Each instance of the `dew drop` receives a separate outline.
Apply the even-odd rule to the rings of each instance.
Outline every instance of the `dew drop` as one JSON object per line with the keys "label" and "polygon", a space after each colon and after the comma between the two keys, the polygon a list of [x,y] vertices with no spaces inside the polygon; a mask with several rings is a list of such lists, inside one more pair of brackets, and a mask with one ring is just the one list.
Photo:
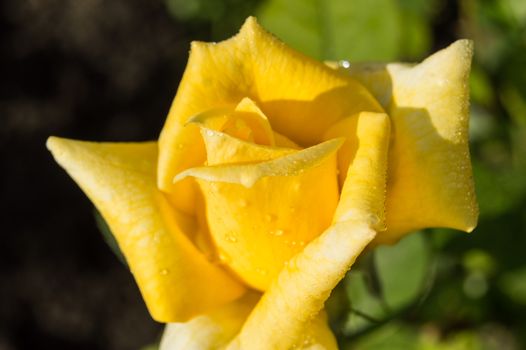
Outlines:
{"label": "dew drop", "polygon": [[270,231],[270,234],[277,237],[282,236],[285,234],[285,230],[281,229],[278,229]]}
{"label": "dew drop", "polygon": [[339,62],[339,66],[346,69],[350,68],[350,62],[346,60],[342,60],[340,61]]}
{"label": "dew drop", "polygon": [[294,240],[290,241],[289,240],[285,240],[284,242],[287,246],[292,247],[296,247],[298,244],[298,242]]}
{"label": "dew drop", "polygon": [[165,276],[169,274],[169,270],[167,269],[161,269],[160,272],[161,275]]}
{"label": "dew drop", "polygon": [[230,263],[231,259],[224,251],[220,251],[218,256],[220,264],[226,264]]}
{"label": "dew drop", "polygon": [[248,206],[248,202],[246,200],[242,199],[241,201],[240,199],[239,205],[240,207],[245,208]]}
{"label": "dew drop", "polygon": [[180,143],[178,144],[177,144],[176,148],[180,150],[184,148],[184,144]]}
{"label": "dew drop", "polygon": [[310,336],[305,336],[304,340],[303,341],[303,348],[305,348],[311,345],[312,345],[313,341],[312,337]]}
{"label": "dew drop", "polygon": [[207,136],[214,136],[214,132],[212,130],[208,130],[207,132]]}
{"label": "dew drop", "polygon": [[237,237],[233,234],[226,234],[225,237],[225,239],[227,242],[234,243],[238,241]]}

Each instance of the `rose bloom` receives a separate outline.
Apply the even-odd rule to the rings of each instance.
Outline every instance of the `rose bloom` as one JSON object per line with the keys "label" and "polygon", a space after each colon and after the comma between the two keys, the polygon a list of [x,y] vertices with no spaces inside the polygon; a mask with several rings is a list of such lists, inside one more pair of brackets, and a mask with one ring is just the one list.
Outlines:
{"label": "rose bloom", "polygon": [[428,227],[448,227],[471,232],[478,217],[468,147],[468,79],[473,44],[463,39],[416,65],[394,64],[323,64],[296,52],[262,29],[253,18],[249,18],[235,37],[220,43],[192,43],[188,64],[158,142],[132,143],[93,143],[51,137],[46,144],[59,164],[70,174],[102,214],[117,239],[153,319],[167,324],[160,349],[337,349],[335,339],[327,324],[323,303],[365,247],[395,242],[409,232]]}

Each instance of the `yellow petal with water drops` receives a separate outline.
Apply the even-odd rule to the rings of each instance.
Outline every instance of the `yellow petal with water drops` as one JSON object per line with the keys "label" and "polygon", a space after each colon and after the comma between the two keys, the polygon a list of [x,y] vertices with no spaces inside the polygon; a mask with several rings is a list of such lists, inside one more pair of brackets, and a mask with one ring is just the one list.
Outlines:
{"label": "yellow petal with water drops", "polygon": [[274,135],[267,118],[254,102],[248,98],[243,98],[236,107],[232,109],[226,108],[212,109],[199,114],[189,119],[188,123],[193,123],[209,129],[220,131],[243,140],[250,141],[257,144],[274,146]]}
{"label": "yellow petal with water drops", "polygon": [[273,147],[261,146],[235,138],[227,134],[213,130],[202,128],[201,133],[204,140],[207,153],[207,165],[211,166],[216,165],[220,165],[242,163],[266,161],[299,152],[297,150],[289,148]]}
{"label": "yellow petal with water drops", "polygon": [[[237,184],[250,188],[259,180],[266,177],[279,176],[295,176],[300,175],[309,169],[317,167],[326,160],[326,157],[336,152],[343,142],[343,139],[334,139],[291,154],[264,162],[253,164],[242,164],[209,166],[192,168],[182,172],[173,178],[175,182],[180,181],[188,177],[194,177],[209,181]],[[284,152],[289,152],[286,148]]]}
{"label": "yellow petal with water drops", "polygon": [[[258,144],[275,146],[275,136],[266,117],[253,101],[248,98],[244,98],[234,107],[211,108],[190,118],[185,125],[191,134],[196,126],[203,127],[208,129],[220,131],[238,138]],[[196,189],[195,182],[191,179],[187,179],[176,184],[167,195],[173,205],[186,213],[194,214],[199,201],[195,193]],[[203,164],[206,155],[202,152],[202,143],[199,139],[195,139],[192,144],[177,144],[175,152],[180,149],[184,149],[189,152],[181,165],[181,170],[185,169],[189,167]]]}
{"label": "yellow petal with water drops", "polygon": [[176,323],[167,323],[160,345],[160,350],[217,350],[222,348],[238,333],[247,317],[259,299],[260,295],[253,292],[249,292],[239,299],[232,302],[208,313],[200,315],[186,322]]}
{"label": "yellow petal with water drops", "polygon": [[476,226],[478,215],[468,145],[469,100],[468,81],[472,52],[472,41],[460,40],[434,54],[418,65],[391,64],[381,65],[377,64],[353,65],[347,71],[369,88],[384,105],[392,119],[394,133],[390,161],[389,180],[387,203],[387,231],[378,237],[378,242],[393,242],[407,232],[428,227],[448,227],[470,232]]}
{"label": "yellow petal with water drops", "polygon": [[204,156],[204,146],[200,144],[198,129],[184,127],[189,118],[210,109],[236,106],[245,96],[254,101],[269,119],[273,129],[304,146],[318,143],[325,130],[336,121],[359,111],[382,111],[381,107],[367,90],[359,83],[350,77],[338,74],[328,67],[293,50],[260,27],[253,17],[247,19],[239,34],[228,40],[218,43],[208,43],[193,42],[187,66],[159,140],[160,154],[158,178],[159,187],[164,191],[173,192],[178,185],[171,182],[174,176],[189,167],[200,165],[193,160]]}
{"label": "yellow petal with water drops", "polygon": [[324,309],[311,321],[309,321],[301,332],[302,334],[292,349],[315,350],[338,350],[337,341],[328,324],[328,318]]}
{"label": "yellow petal with water drops", "polygon": [[[160,345],[160,350],[213,350],[224,349],[230,340],[236,336],[251,311],[259,299],[260,295],[251,292],[239,299],[206,314],[200,315],[186,322],[180,323],[170,323],[166,325]],[[327,316],[323,312],[305,327],[303,340],[297,349],[324,350],[337,350],[337,345],[334,337],[327,324]]]}
{"label": "yellow petal with water drops", "polygon": [[239,335],[231,343],[229,349],[249,349],[253,350],[274,349],[278,350],[292,348],[301,341],[304,327],[320,312],[331,291],[343,277],[366,246],[373,240],[377,231],[383,228],[383,215],[385,196],[388,144],[389,122],[386,117],[379,114],[372,117],[360,119],[357,129],[359,147],[349,169],[348,174],[334,218],[333,225],[290,260],[272,283],[245,323]]}
{"label": "yellow petal with water drops", "polygon": [[335,214],[335,221],[340,222],[350,220],[356,220],[355,217],[364,218],[369,218],[369,222],[376,231],[385,231],[385,197],[388,157],[388,150],[390,139],[390,119],[385,113],[378,113],[362,112],[355,118],[354,135],[349,135],[350,141],[341,147],[348,147],[347,152],[354,154],[348,167],[340,170],[347,173],[340,197],[340,201]]}
{"label": "yellow petal with water drops", "polygon": [[[205,199],[207,220],[211,234],[217,246],[223,261],[242,279],[251,286],[260,290],[265,290],[271,281],[282,268],[284,263],[329,226],[338,200],[338,191],[336,171],[336,151],[343,141],[338,139],[329,141],[302,151],[266,147],[250,144],[219,133],[210,136],[207,130],[204,134],[211,163],[218,164],[236,161],[245,163],[220,165],[190,169],[181,174],[181,177],[188,176],[196,177]],[[232,149],[239,149],[243,152],[227,152]],[[224,140],[220,143],[215,141],[219,138]]]}
{"label": "yellow petal with water drops", "polygon": [[141,291],[152,317],[158,321],[165,322],[186,320],[196,315],[228,302],[240,296],[244,291],[244,287],[218,266],[211,264],[194,246],[181,229],[182,215],[170,206],[164,196],[155,187],[155,167],[157,159],[157,144],[153,142],[145,143],[95,143],[70,140],[53,137],[48,140],[47,145],[58,163],[65,169],[91,200],[104,217],[116,238]]}

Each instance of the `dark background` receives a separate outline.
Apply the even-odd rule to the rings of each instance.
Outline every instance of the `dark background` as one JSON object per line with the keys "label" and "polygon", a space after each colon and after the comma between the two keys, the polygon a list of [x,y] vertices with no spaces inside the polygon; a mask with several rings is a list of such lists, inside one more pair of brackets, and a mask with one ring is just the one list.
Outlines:
{"label": "dark background", "polygon": [[[91,204],[45,149],[45,139],[51,135],[96,141],[139,141],[157,139],[184,68],[191,40],[221,40],[233,34],[248,14],[260,14],[263,23],[278,34],[289,29],[289,9],[275,5],[284,1],[246,1],[226,0],[202,1],[154,0],[46,0],[5,0],[0,5],[0,147],[2,165],[0,175],[2,227],[0,265],[0,349],[137,349],[157,341],[162,327],[150,319],[131,275],[108,248],[96,227]],[[350,58],[418,60],[460,37],[474,38],[477,51],[471,84],[473,95],[472,146],[478,195],[481,203],[481,223],[471,239],[446,231],[432,233],[434,245],[443,264],[444,280],[437,282],[424,307],[401,318],[436,349],[520,349],[526,333],[526,275],[524,252],[526,245],[526,188],[524,177],[526,106],[525,11],[518,13],[516,7],[506,10],[505,1],[428,2],[415,0],[388,2],[415,20],[415,33],[400,32],[404,49],[386,47],[381,51],[349,51]],[[345,46],[340,51],[311,53],[319,58],[338,59]],[[485,283],[483,293],[471,293],[469,287],[481,281]],[[374,39],[380,44],[388,40],[389,29]],[[291,38],[290,44],[302,50],[302,42]]]}
{"label": "dark background", "polygon": [[46,138],[51,135],[90,140],[152,140],[156,139],[176,89],[186,60],[189,37],[207,35],[186,28],[168,16],[163,3],[158,1],[85,1],[13,1],[2,1],[1,34],[0,148],[2,163],[1,187],[3,223],[2,238],[0,304],[0,349],[136,349],[155,340],[161,329],[148,315],[132,277],[104,243],[94,224],[92,205],[74,183],[54,161],[45,147]]}

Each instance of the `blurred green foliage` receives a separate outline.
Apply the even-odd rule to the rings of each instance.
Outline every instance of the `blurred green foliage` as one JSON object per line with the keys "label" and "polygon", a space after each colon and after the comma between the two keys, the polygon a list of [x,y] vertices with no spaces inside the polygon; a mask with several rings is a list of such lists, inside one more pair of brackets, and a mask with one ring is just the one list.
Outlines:
{"label": "blurred green foliage", "polygon": [[212,38],[219,40],[234,34],[247,15],[256,15],[264,26],[293,47],[317,59],[360,61],[416,61],[462,36],[475,41],[475,53],[470,84],[472,95],[470,136],[474,173],[481,214],[478,228],[470,235],[443,229],[430,230],[411,235],[394,247],[379,247],[362,258],[357,266],[336,289],[327,304],[333,328],[343,349],[421,349],[428,350],[457,349],[526,349],[526,136],[526,0],[474,0],[452,1],[423,0],[165,0],[170,13],[179,20],[192,25],[209,26]]}
{"label": "blurred green foliage", "polygon": [[396,0],[333,0],[329,1],[317,0],[270,0],[263,3],[258,12],[258,17],[263,25],[268,28],[293,47],[315,58],[326,60],[350,60],[355,61],[374,60],[388,60],[419,57],[428,50],[430,42],[430,26],[428,20],[434,9],[434,1],[426,0],[414,0],[401,2]]}

